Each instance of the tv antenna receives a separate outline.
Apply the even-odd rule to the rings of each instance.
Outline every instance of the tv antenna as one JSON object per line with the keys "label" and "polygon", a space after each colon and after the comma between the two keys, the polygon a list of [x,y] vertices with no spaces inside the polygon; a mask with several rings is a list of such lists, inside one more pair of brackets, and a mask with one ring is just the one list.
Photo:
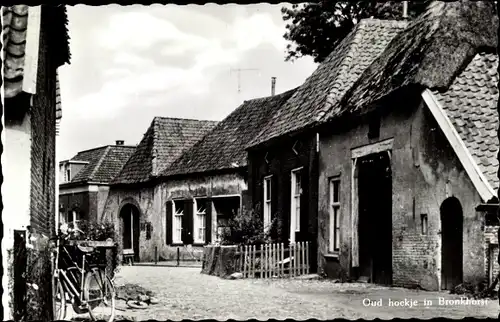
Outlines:
{"label": "tv antenna", "polygon": [[256,71],[260,71],[259,69],[253,68],[241,68],[235,69],[231,68],[230,70],[230,74],[237,73],[237,79],[238,89],[238,93],[242,92],[241,91],[241,73],[243,72]]}

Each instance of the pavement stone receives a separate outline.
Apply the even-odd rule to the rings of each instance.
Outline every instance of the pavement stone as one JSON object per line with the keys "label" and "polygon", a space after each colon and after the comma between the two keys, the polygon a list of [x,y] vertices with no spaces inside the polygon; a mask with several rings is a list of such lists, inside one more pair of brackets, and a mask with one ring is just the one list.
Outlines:
{"label": "pavement stone", "polygon": [[[496,318],[499,310],[497,301],[491,300],[482,304],[457,304],[439,305],[440,300],[458,299],[461,297],[441,292],[430,292],[357,283],[337,283],[325,280],[275,279],[270,280],[260,279],[249,279],[229,280],[203,274],[199,268],[171,267],[126,266],[121,268],[114,284],[136,283],[154,292],[159,303],[142,310],[129,310],[116,312],[132,320],[145,320],[149,319],[162,320],[166,319],[177,320],[190,319],[194,320],[209,319],[225,320],[230,319],[244,320],[253,318],[262,320],[291,318],[298,320],[313,318],[320,319],[343,318],[347,319],[400,318],[425,318],[442,317],[455,319],[465,317]],[[424,299],[433,304],[424,306]],[[368,302],[373,305],[363,305],[363,301]],[[372,306],[380,302],[381,306]]]}

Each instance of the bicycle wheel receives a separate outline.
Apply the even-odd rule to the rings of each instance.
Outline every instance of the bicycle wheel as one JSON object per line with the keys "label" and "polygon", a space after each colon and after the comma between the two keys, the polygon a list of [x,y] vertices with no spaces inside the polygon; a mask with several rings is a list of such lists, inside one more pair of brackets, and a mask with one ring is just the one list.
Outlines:
{"label": "bicycle wheel", "polygon": [[54,320],[64,320],[66,316],[66,298],[65,294],[64,289],[58,277],[53,276],[52,281],[52,291],[53,295],[52,297],[53,305],[53,316]]}
{"label": "bicycle wheel", "polygon": [[93,268],[86,276],[84,287],[84,300],[87,302],[91,319],[95,321],[102,320],[109,322],[114,321],[115,311],[115,290],[112,282],[103,270]]}

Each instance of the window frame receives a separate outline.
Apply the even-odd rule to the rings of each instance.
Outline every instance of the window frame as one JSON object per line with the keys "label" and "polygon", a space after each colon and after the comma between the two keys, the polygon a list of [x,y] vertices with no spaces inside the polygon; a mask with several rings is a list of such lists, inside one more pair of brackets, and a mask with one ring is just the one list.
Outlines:
{"label": "window frame", "polygon": [[[206,241],[206,220],[207,208],[205,207],[203,208],[203,212],[200,212],[199,209],[198,204],[198,200],[204,200],[204,198],[194,198],[193,200],[194,228],[193,226],[194,234],[193,243],[198,244],[204,244]],[[203,231],[203,238],[199,238],[199,234],[201,228]]]}
{"label": "window frame", "polygon": [[[291,170],[291,220],[292,226],[291,232],[295,233],[301,231],[301,227],[300,223],[301,219],[301,198],[303,189],[302,188],[302,183],[301,176],[303,168],[304,167],[301,167]],[[295,242],[295,234],[290,238],[291,242]],[[299,192],[296,191],[297,185],[297,181],[299,181]],[[298,206],[298,214],[297,211],[297,204]]]}
{"label": "window frame", "polygon": [[65,172],[66,182],[70,182],[71,180],[71,168],[69,164],[66,167]]}
{"label": "window frame", "polygon": [[[272,175],[267,175],[269,176],[264,177],[263,182],[263,216],[264,230],[268,229],[271,223],[271,216],[272,210],[271,212],[272,192]],[[269,187],[267,186],[267,182],[269,182]],[[267,197],[269,193],[269,200]]]}
{"label": "window frame", "polygon": [[[340,253],[340,242],[341,224],[340,226],[341,218],[341,181],[340,176],[337,176],[329,178],[329,230],[328,253]],[[335,196],[337,196],[337,200],[335,200]],[[337,186],[337,191],[334,190]]]}
{"label": "window frame", "polygon": [[[180,207],[178,210],[176,207],[176,202],[180,202],[182,200],[172,200],[172,243],[175,244],[183,244],[182,235],[183,229],[182,225],[184,213],[184,207]],[[177,235],[178,232],[178,237]]]}

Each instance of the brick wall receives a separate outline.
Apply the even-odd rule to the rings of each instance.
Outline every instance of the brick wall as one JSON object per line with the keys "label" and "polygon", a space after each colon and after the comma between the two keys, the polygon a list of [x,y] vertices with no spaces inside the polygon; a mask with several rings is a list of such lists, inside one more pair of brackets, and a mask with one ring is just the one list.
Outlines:
{"label": "brick wall", "polygon": [[37,92],[33,100],[33,105],[31,109],[32,153],[31,158],[32,162],[31,175],[32,182],[31,189],[31,226],[35,231],[46,235],[50,235],[54,229],[55,197],[55,141],[56,119],[55,109],[56,101],[56,89],[55,64],[49,59],[50,55],[47,49],[48,33],[47,35],[47,24],[51,23],[44,18],[44,12],[42,8],[42,21],[40,33],[40,51],[38,64],[37,87]]}

